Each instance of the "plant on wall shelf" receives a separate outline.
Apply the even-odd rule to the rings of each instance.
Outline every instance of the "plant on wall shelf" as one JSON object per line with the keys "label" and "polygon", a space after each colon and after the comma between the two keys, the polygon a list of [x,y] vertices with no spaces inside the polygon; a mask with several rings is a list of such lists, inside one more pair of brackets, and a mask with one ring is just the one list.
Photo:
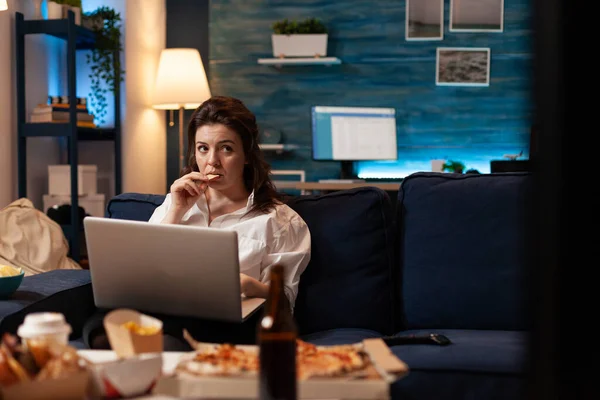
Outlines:
{"label": "plant on wall shelf", "polygon": [[68,5],[68,6],[81,8],[82,6],[82,1],[80,0],[50,0],[53,2],[59,4]]}
{"label": "plant on wall shelf", "polygon": [[325,25],[319,20],[315,18],[309,18],[300,21],[284,19],[276,22],[272,25],[273,34],[271,35],[273,55],[278,58],[289,57],[323,57],[327,55],[327,46],[328,34]]}
{"label": "plant on wall shelf", "polygon": [[94,115],[100,125],[103,123],[106,114],[107,102],[106,94],[110,92],[115,93],[123,79],[125,72],[121,67],[120,58],[120,52],[123,50],[121,40],[121,34],[120,29],[122,20],[120,14],[110,7],[100,7],[92,12],[84,14],[84,19],[91,21],[103,21],[100,23],[91,24],[91,29],[95,32],[96,40],[95,46],[92,50],[91,54],[87,54],[87,62],[91,67],[91,71],[89,77],[91,81],[90,107],[94,109]]}
{"label": "plant on wall shelf", "polygon": [[328,32],[324,24],[318,18],[307,18],[307,19],[300,21],[284,19],[276,22],[272,25],[273,33],[282,35],[301,34],[323,34]]}
{"label": "plant on wall shelf", "polygon": [[453,173],[457,173],[462,174],[465,168],[465,164],[459,161],[449,160],[443,164],[442,169],[443,171],[447,171]]}

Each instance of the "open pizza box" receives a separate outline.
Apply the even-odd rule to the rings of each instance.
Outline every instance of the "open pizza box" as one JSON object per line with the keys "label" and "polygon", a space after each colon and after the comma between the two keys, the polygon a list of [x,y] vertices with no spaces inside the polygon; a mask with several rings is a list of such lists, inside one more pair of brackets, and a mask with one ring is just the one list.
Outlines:
{"label": "open pizza box", "polygon": [[[408,374],[408,366],[391,352],[388,346],[381,339],[368,339],[356,344],[366,356],[367,361],[364,369],[347,373],[341,376],[331,377],[314,377],[298,380],[298,399],[382,399],[389,398],[389,390],[390,384]],[[178,398],[202,398],[221,399],[226,398],[249,399],[256,399],[259,393],[258,382],[258,374],[247,376],[240,375],[226,376],[205,376],[188,373],[177,369],[173,374],[161,377],[154,386],[153,393],[159,395],[172,396]],[[194,358],[197,352],[212,346],[218,346],[213,344],[195,342],[194,347],[196,351],[183,356],[179,363],[184,363]],[[235,347],[257,354],[258,346],[239,346]]]}

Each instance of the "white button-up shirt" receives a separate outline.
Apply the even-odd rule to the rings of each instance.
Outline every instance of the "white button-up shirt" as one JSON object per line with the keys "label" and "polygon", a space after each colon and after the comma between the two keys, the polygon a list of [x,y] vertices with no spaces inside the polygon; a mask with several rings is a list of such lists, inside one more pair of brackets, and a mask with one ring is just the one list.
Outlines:
{"label": "white button-up shirt", "polygon": [[[244,215],[254,203],[253,192],[248,199],[246,207],[218,217],[209,224],[209,211],[205,195],[201,196],[195,205],[190,208],[182,218],[181,224],[219,229],[228,229],[237,231],[240,263],[240,271],[266,284],[270,282],[270,267],[277,264],[284,265],[285,292],[293,310],[297,294],[300,277],[310,260],[311,250],[311,239],[308,227],[303,219],[293,210],[285,204],[278,204],[273,210],[266,214],[254,213],[250,216]],[[163,204],[156,208],[149,221],[151,223],[161,223],[169,210],[172,202],[171,194],[167,194]]]}

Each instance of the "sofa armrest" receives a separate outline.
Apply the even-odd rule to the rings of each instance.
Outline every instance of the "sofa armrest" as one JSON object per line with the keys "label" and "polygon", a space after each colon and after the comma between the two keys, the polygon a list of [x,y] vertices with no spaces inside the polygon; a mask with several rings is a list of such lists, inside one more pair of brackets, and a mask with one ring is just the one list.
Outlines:
{"label": "sofa armrest", "polygon": [[88,270],[55,270],[44,273],[25,277],[19,289],[8,299],[0,301],[0,331],[15,334],[19,326],[23,321],[26,315],[33,312],[59,312],[65,315],[66,320],[71,326],[73,331],[70,337],[71,341],[80,337],[84,323],[96,310],[93,297],[90,274]]}

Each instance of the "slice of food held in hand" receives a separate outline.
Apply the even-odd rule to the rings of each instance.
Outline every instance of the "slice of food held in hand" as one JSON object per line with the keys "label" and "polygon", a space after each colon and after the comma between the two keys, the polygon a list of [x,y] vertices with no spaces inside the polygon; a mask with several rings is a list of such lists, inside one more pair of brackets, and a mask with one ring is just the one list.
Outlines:
{"label": "slice of food held in hand", "polygon": [[219,177],[221,175],[213,174],[208,174],[206,175],[209,181],[211,181]]}

